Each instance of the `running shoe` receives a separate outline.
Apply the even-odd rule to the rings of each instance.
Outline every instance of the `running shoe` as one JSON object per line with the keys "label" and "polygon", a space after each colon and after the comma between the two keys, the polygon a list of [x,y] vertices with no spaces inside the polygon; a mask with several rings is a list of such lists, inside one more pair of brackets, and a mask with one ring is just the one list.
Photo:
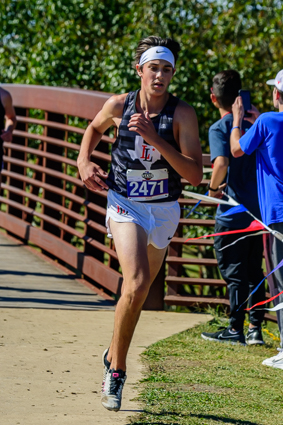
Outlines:
{"label": "running shoe", "polygon": [[121,407],[122,396],[122,392],[124,384],[126,380],[126,373],[118,368],[118,370],[110,369],[106,375],[105,383],[104,387],[102,391],[101,400],[103,406],[107,409],[113,411],[119,411]]}
{"label": "running shoe", "polygon": [[102,363],[104,367],[103,372],[102,388],[102,392],[105,384],[105,382],[106,376],[110,368],[110,363],[107,359],[108,351],[109,353],[109,348],[108,348],[103,352],[102,357]]}
{"label": "running shoe", "polygon": [[261,328],[259,327],[254,327],[249,329],[245,338],[247,346],[248,345],[264,345],[265,343],[262,336]]}
{"label": "running shoe", "polygon": [[283,369],[283,349],[279,348],[277,349],[279,352],[277,355],[270,358],[264,360],[262,363],[264,365],[276,368]]}
{"label": "running shoe", "polygon": [[242,345],[246,345],[243,331],[232,331],[231,327],[223,327],[218,329],[218,331],[214,333],[210,333],[204,332],[201,335],[202,338],[206,340],[212,341],[223,342],[234,344],[240,343]]}

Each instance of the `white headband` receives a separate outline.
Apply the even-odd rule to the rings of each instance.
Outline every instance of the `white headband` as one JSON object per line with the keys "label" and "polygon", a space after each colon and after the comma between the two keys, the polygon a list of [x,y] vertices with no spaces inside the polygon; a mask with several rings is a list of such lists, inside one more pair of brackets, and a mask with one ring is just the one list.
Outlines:
{"label": "white headband", "polygon": [[155,59],[165,60],[171,64],[174,69],[175,65],[175,62],[173,53],[167,47],[161,46],[154,46],[143,53],[140,58],[139,65],[142,65],[147,62],[151,60],[157,60]]}

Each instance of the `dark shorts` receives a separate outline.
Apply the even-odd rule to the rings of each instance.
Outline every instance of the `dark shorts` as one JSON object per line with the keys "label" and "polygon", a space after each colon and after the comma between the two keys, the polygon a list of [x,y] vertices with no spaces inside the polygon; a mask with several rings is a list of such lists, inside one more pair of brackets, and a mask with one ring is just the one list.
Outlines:
{"label": "dark shorts", "polygon": [[[218,236],[214,237],[214,246],[220,272],[228,287],[229,292],[230,310],[230,325],[236,329],[242,329],[245,317],[245,305],[238,310],[238,309],[245,301],[249,295],[261,281],[264,277],[262,269],[263,248],[262,235],[251,236],[251,233],[233,234]],[[263,283],[256,292],[250,297],[249,304],[251,306],[265,299],[265,287]],[[262,322],[264,314],[264,310],[254,309],[250,311],[250,320],[253,325],[260,326]],[[215,227],[215,233],[238,229],[228,228],[216,222]],[[236,244],[230,245],[241,237],[249,235],[250,236],[237,242]],[[230,246],[222,250],[226,245]]]}

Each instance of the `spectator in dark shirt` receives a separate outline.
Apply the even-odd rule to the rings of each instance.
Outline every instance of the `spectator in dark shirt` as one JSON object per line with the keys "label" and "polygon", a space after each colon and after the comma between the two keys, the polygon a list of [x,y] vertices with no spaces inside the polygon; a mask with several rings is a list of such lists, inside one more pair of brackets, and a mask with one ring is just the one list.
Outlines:
{"label": "spectator in dark shirt", "polygon": [[[211,160],[214,166],[209,187],[209,196],[221,198],[223,194],[222,190],[253,213],[257,218],[261,218],[258,202],[256,176],[256,161],[255,154],[250,156],[245,155],[237,159],[230,154],[230,135],[233,125],[232,106],[241,88],[241,81],[239,73],[233,70],[227,70],[219,73],[214,77],[211,92],[211,100],[220,113],[221,118],[209,128],[209,140],[211,155]],[[245,338],[243,330],[245,315],[244,306],[238,311],[239,306],[245,301],[250,293],[263,278],[262,266],[263,244],[261,235],[248,237],[239,241],[235,244],[223,249],[227,245],[231,244],[239,238],[238,234],[216,236],[214,245],[219,268],[222,276],[228,286],[230,305],[230,325],[226,328],[213,333],[203,333],[202,337],[207,340],[233,343],[238,342],[242,344],[264,344],[261,331],[261,325],[264,314],[262,310],[252,310],[250,314],[250,321],[248,333]],[[215,233],[247,228],[253,219],[246,212],[225,216],[220,216],[231,207],[220,204],[217,209],[216,218]],[[264,284],[250,299],[251,305],[263,300],[265,296]],[[248,121],[243,121],[243,132],[247,131],[251,125]]]}

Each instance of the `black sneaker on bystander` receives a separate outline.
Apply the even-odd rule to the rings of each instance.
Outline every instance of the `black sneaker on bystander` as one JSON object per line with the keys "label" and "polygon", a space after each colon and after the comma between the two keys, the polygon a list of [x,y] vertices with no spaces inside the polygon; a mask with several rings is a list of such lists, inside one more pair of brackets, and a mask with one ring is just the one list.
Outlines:
{"label": "black sneaker on bystander", "polygon": [[233,331],[230,326],[226,328],[224,327],[220,328],[219,329],[219,330],[214,333],[203,332],[201,335],[202,338],[206,340],[212,341],[223,342],[234,344],[239,343],[242,345],[246,345],[245,341],[245,337],[243,331]]}
{"label": "black sneaker on bystander", "polygon": [[265,343],[262,336],[261,328],[259,327],[252,327],[254,328],[249,328],[245,340],[246,340],[246,344],[251,345],[264,345]]}

